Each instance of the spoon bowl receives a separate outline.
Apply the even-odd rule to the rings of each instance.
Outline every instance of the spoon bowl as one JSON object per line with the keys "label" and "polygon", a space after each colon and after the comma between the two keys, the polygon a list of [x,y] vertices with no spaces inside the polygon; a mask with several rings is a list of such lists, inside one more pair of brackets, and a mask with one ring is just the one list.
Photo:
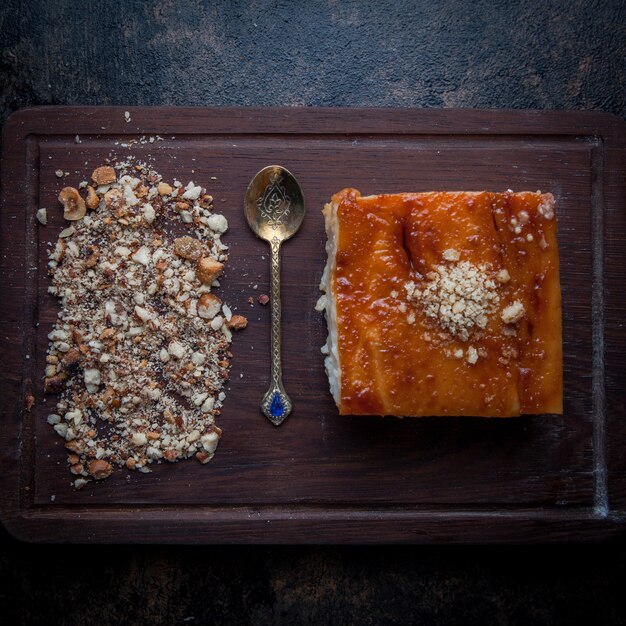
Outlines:
{"label": "spoon bowl", "polygon": [[270,244],[271,254],[270,289],[271,311],[271,385],[261,401],[261,410],[274,426],[279,426],[292,411],[292,403],[284,388],[282,377],[281,348],[280,258],[280,247],[282,243],[293,236],[301,226],[305,213],[304,197],[301,189],[294,176],[286,169],[275,164],[259,171],[251,181],[245,195],[244,210],[249,226],[256,235]]}
{"label": "spoon bowl", "polygon": [[263,168],[255,175],[247,189],[245,199],[245,215],[250,227],[259,238],[269,242],[276,237],[282,242],[290,238],[298,231],[304,218],[305,212],[304,198],[300,186],[291,172],[279,165],[274,165]]}

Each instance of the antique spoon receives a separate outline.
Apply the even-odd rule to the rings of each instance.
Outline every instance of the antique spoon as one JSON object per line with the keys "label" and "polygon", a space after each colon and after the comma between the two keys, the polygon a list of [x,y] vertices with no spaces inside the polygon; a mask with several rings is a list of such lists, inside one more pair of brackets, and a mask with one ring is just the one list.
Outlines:
{"label": "antique spoon", "polygon": [[271,379],[270,386],[261,403],[261,411],[275,426],[279,426],[292,411],[292,402],[283,387],[281,357],[281,313],[280,290],[280,245],[297,232],[304,218],[305,208],[302,191],[294,176],[286,169],[276,164],[264,168],[256,174],[250,183],[245,195],[244,212],[251,229],[257,236],[270,244],[271,252],[270,280],[271,316]]}

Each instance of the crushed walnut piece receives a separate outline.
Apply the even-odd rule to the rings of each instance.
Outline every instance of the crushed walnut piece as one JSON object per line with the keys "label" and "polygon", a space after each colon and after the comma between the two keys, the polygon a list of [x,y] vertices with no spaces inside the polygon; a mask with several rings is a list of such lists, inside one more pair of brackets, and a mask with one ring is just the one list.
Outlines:
{"label": "crushed walnut piece", "polygon": [[[73,484],[78,490],[90,481],[107,479],[116,466],[146,472],[149,464],[194,457],[203,464],[212,459],[222,431],[215,423],[225,397],[223,386],[228,377],[232,330],[246,327],[245,318],[235,315],[211,290],[216,287],[197,276],[197,260],[205,259],[221,270],[227,259],[227,247],[220,241],[226,219],[213,213],[204,189],[192,183],[170,187],[172,196],[165,197],[162,176],[144,165],[124,163],[95,170],[87,197],[92,212],[84,214],[85,204],[77,192],[64,190],[73,211],[82,201],[83,216],[62,232],[48,257],[52,283],[48,291],[59,298],[62,306],[58,320],[50,334],[46,369],[45,392],[60,393],[55,412],[47,420],[66,443],[70,472],[78,477]],[[186,216],[175,210],[176,198],[186,195]]]}
{"label": "crushed walnut piece", "polygon": [[116,172],[114,168],[110,166],[101,166],[94,170],[91,177],[94,182],[99,186],[113,183],[116,179]]}
{"label": "crushed walnut piece", "polygon": [[78,190],[72,187],[65,187],[60,191],[58,198],[59,202],[63,205],[64,211],[63,215],[66,220],[70,221],[74,221],[82,219],[86,212],[86,207],[85,202],[78,192]]}

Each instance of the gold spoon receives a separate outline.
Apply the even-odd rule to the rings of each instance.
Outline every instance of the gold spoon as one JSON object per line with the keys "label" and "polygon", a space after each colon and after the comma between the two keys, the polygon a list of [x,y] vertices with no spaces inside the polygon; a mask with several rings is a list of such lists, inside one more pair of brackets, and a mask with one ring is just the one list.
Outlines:
{"label": "gold spoon", "polygon": [[276,164],[264,168],[256,174],[250,183],[245,195],[244,212],[250,227],[257,236],[270,244],[271,252],[270,282],[271,314],[271,381],[270,386],[261,403],[261,411],[275,426],[279,426],[292,411],[292,402],[283,387],[281,359],[281,314],[280,291],[280,247],[282,243],[293,236],[301,226],[305,213],[304,199],[301,188],[293,175],[286,169]]}

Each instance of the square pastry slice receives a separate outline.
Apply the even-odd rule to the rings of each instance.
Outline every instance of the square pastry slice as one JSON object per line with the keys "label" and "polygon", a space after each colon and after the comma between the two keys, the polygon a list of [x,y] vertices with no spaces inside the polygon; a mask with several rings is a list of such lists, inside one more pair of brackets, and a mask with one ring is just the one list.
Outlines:
{"label": "square pastry slice", "polygon": [[328,259],[321,286],[325,292],[317,306],[325,311],[329,334],[323,350],[331,391],[341,414],[413,416],[444,415],[503,417],[542,413],[562,413],[562,350],[559,269],[554,197],[550,194],[532,193],[449,192],[407,193],[362,197],[356,189],[346,189],[336,194],[324,209]]}

